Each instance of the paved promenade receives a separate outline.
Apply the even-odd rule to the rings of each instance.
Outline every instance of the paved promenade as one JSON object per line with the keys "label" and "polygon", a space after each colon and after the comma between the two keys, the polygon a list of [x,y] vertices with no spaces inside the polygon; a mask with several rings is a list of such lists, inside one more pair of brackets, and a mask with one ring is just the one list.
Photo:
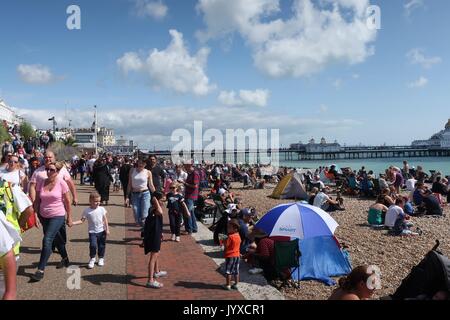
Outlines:
{"label": "paved promenade", "polygon": [[[43,279],[40,283],[30,283],[30,276],[35,272],[39,258],[42,235],[41,229],[33,229],[23,235],[22,251],[18,271],[18,299],[85,300],[104,300],[109,299],[124,300],[128,299],[137,300],[243,300],[244,296],[238,291],[226,291],[221,288],[225,278],[219,271],[219,267],[215,261],[223,255],[216,250],[207,253],[202,249],[211,241],[198,239],[187,235],[182,235],[180,244],[168,240],[170,236],[167,213],[164,217],[164,234],[165,240],[162,245],[160,262],[163,269],[168,271],[168,277],[160,280],[164,283],[164,289],[146,289],[148,255],[144,255],[143,248],[139,247],[139,232],[134,224],[131,208],[124,211],[122,193],[111,193],[110,204],[107,208],[111,234],[107,241],[105,267],[96,266],[93,270],[86,269],[89,258],[89,249],[87,223],[69,228],[67,248],[70,260],[75,269],[56,269],[56,265],[60,260],[59,254],[52,254]],[[83,210],[88,206],[88,195],[94,188],[89,186],[78,186],[80,204],[73,209],[74,220],[80,218]],[[200,226],[199,234],[203,232],[202,237],[209,237],[204,232],[209,232],[204,226]],[[76,278],[76,274],[80,274],[79,289]]]}

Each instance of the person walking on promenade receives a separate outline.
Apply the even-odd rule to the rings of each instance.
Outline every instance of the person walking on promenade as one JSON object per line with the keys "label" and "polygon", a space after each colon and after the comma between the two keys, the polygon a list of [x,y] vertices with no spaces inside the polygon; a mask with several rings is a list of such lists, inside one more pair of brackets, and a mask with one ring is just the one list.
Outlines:
{"label": "person walking on promenade", "polygon": [[119,176],[120,182],[122,186],[124,197],[124,204],[127,208],[126,200],[129,196],[128,191],[128,186],[130,171],[132,167],[130,163],[130,161],[128,157],[124,158],[124,162],[121,166],[119,170]]}
{"label": "person walking on promenade", "polygon": [[103,267],[106,247],[106,237],[110,234],[108,220],[106,216],[107,212],[105,208],[100,206],[101,196],[96,192],[92,192],[89,197],[90,207],[85,209],[81,218],[81,220],[73,221],[73,226],[83,224],[87,220],[88,222],[90,250],[90,260],[88,264],[88,269],[93,269],[95,265],[97,253],[98,251],[98,266]]}
{"label": "person walking on promenade", "polygon": [[171,234],[172,234],[172,241],[180,242],[180,234],[181,218],[184,212],[189,217],[189,211],[185,203],[184,198],[181,193],[182,188],[180,184],[175,182],[170,185],[170,190],[166,197],[167,197],[167,205],[169,217]]}
{"label": "person walking on promenade", "polygon": [[[29,193],[31,199],[34,203],[36,196],[36,189],[39,188],[42,183],[48,178],[47,174],[47,170],[50,164],[57,162],[55,155],[52,151],[46,151],[44,158],[44,165],[35,170],[30,180]],[[74,183],[68,171],[64,165],[63,168],[58,172],[58,177],[63,179],[67,184],[70,190],[72,197],[72,204],[77,206],[78,198],[76,188]]]}
{"label": "person walking on promenade", "polygon": [[133,168],[130,170],[129,179],[127,187],[127,195],[126,204],[128,205],[130,202],[130,194],[131,196],[131,202],[135,219],[136,224],[143,227],[151,206],[151,193],[155,192],[155,188],[153,182],[152,174],[149,170],[145,169],[145,164],[142,160],[138,160],[137,164],[137,168]]}
{"label": "person walking on promenade", "polygon": [[165,184],[166,174],[164,170],[158,163],[157,158],[155,155],[151,155],[148,159],[146,169],[151,171],[152,173],[153,183],[156,190],[156,191],[163,192],[164,186]]}
{"label": "person walking on promenade", "polygon": [[186,219],[185,224],[185,229],[188,234],[196,233],[198,229],[197,224],[195,213],[195,201],[197,201],[199,193],[200,176],[191,163],[184,164],[187,174],[188,172],[188,176],[183,183],[185,187],[185,198],[186,204],[190,213],[190,217]]}
{"label": "person walking on promenade", "polygon": [[162,218],[163,211],[162,206],[163,194],[160,192],[154,192],[152,200],[152,206],[148,215],[145,221],[144,232],[144,251],[146,255],[150,253],[150,257],[148,267],[148,281],[146,285],[149,288],[153,288],[158,289],[163,287],[163,284],[155,280],[168,275],[166,271],[161,271],[159,263],[159,256],[161,247],[163,224],[163,216]]}
{"label": "person walking on promenade", "polygon": [[93,176],[95,188],[101,197],[101,205],[108,205],[109,197],[110,186],[113,179],[110,172],[110,167],[106,162],[106,158],[100,158],[94,163]]}
{"label": "person walking on promenade", "polygon": [[57,268],[69,267],[69,259],[65,245],[67,240],[59,232],[66,222],[70,228],[72,225],[72,215],[68,184],[62,179],[57,176],[63,167],[63,163],[50,163],[46,169],[48,176],[37,188],[36,198],[34,204],[34,210],[37,213],[43,229],[44,235],[38,269],[32,278],[36,282],[42,280],[44,276],[44,272],[49,258],[52,253],[52,244],[55,240],[55,245],[62,259]]}

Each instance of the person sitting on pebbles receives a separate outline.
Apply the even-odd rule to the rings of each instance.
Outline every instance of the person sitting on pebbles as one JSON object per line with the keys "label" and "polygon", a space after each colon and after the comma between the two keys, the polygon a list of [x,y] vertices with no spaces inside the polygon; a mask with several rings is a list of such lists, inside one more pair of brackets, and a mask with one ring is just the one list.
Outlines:
{"label": "person sitting on pebbles", "polygon": [[341,211],[345,210],[342,206],[339,200],[334,200],[326,194],[330,192],[330,188],[329,187],[325,187],[322,191],[319,191],[315,197],[313,204],[315,206],[320,208],[325,211],[330,212],[336,211],[337,210]]}
{"label": "person sitting on pebbles", "polygon": [[351,273],[347,276],[339,279],[339,288],[335,289],[331,295],[328,300],[369,300],[373,295],[375,291],[376,286],[371,280],[371,276],[374,276],[373,273],[369,272],[369,266],[359,266],[354,268]]}

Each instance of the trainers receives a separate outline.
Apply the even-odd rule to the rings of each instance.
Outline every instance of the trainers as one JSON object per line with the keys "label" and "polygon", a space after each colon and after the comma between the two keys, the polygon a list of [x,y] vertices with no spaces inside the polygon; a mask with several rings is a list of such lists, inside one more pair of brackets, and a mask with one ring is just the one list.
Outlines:
{"label": "trainers", "polygon": [[157,271],[154,275],[155,278],[159,278],[167,276],[167,272],[165,271],[159,271],[158,273]]}
{"label": "trainers", "polygon": [[180,236],[177,236],[175,240],[176,242],[180,242],[181,241]]}
{"label": "trainers", "polygon": [[259,268],[253,268],[248,271],[250,274],[257,274],[263,272],[263,269]]}
{"label": "trainers", "polygon": [[39,271],[36,271],[34,275],[31,276],[31,279],[35,282],[41,281],[44,277],[44,272],[37,270]]}
{"label": "trainers", "polygon": [[232,290],[238,290],[238,285],[237,284],[233,284],[231,287]]}
{"label": "trainers", "polygon": [[88,269],[93,269],[95,265],[96,260],[97,259],[94,258],[90,259],[90,260],[88,264]]}
{"label": "trainers", "polygon": [[62,259],[56,267],[57,269],[68,268],[70,264],[70,262],[68,258],[63,258],[65,259]]}
{"label": "trainers", "polygon": [[103,267],[105,265],[104,258],[99,258],[98,265],[98,266]]}
{"label": "trainers", "polygon": [[153,288],[158,289],[163,287],[163,284],[156,281],[150,282],[151,281],[147,282],[146,287],[149,288]]}
{"label": "trainers", "polygon": [[174,234],[172,234],[172,236],[171,240],[174,241],[176,240],[176,235]]}
{"label": "trainers", "polygon": [[222,285],[222,287],[224,290],[231,291],[232,289],[230,285]]}

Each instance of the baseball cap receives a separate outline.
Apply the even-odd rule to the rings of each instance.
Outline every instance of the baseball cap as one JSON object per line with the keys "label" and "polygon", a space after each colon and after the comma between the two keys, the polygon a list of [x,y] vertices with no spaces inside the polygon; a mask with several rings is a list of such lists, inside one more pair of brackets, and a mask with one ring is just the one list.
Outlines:
{"label": "baseball cap", "polygon": [[226,192],[226,190],[222,188],[221,187],[218,191],[218,194],[221,195],[225,194]]}
{"label": "baseball cap", "polygon": [[247,208],[243,208],[241,211],[241,214],[244,216],[254,216],[255,214],[255,212]]}

